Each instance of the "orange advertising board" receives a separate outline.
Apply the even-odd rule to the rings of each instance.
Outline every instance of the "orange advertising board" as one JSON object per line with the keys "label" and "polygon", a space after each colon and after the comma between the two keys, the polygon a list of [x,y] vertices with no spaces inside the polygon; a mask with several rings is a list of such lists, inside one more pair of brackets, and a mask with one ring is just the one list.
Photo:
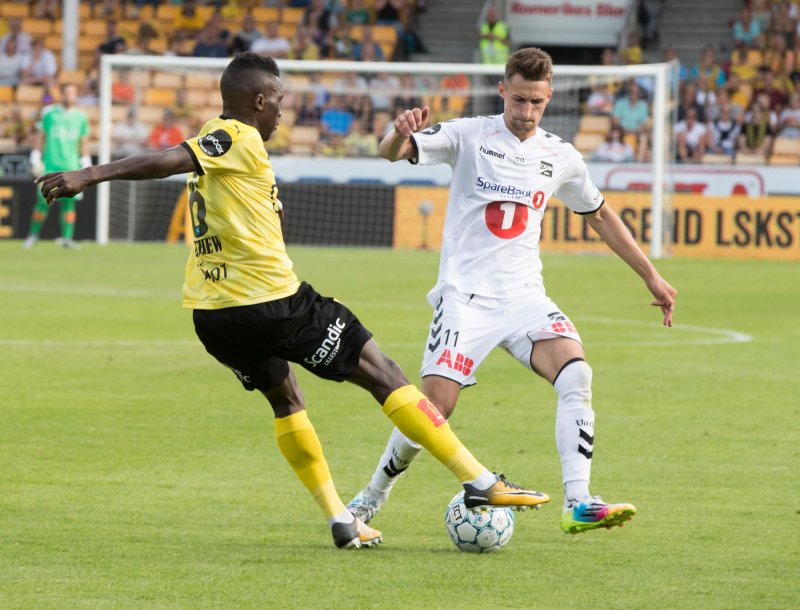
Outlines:
{"label": "orange advertising board", "polygon": [[[664,250],[677,257],[800,260],[800,197],[708,197],[689,194],[680,194],[672,196],[672,211],[666,216],[673,231],[672,243],[664,245]],[[409,187],[396,188],[394,242],[396,248],[440,248],[448,191],[446,187]],[[543,217],[541,244],[542,252],[602,252],[608,250],[582,216],[574,214],[552,198]],[[652,223],[649,193],[629,193],[607,192],[607,203],[615,209],[635,238],[646,251],[651,237]]]}

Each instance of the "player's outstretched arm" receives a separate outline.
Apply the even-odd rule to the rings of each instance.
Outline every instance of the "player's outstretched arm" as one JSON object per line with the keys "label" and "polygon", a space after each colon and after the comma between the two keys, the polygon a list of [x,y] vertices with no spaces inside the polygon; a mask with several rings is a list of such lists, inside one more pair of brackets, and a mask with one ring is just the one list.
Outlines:
{"label": "player's outstretched arm", "polygon": [[411,140],[411,135],[423,129],[427,126],[430,113],[429,107],[408,109],[399,114],[394,121],[394,128],[381,142],[379,146],[379,155],[388,160],[393,161],[413,159],[416,152]]}
{"label": "player's outstretched arm", "polygon": [[644,280],[647,287],[656,299],[650,304],[659,307],[664,315],[663,322],[664,326],[672,326],[672,319],[677,291],[669,283],[664,280],[638,245],[619,217],[609,205],[605,204],[595,213],[586,216],[588,223],[614,252],[618,255]]}
{"label": "player's outstretched arm", "polygon": [[48,173],[36,179],[35,183],[40,184],[43,195],[50,205],[58,198],[71,197],[98,183],[113,180],[137,180],[162,178],[176,174],[187,173],[196,170],[190,153],[180,145],[161,152],[136,155],[106,164],[90,167],[75,171],[58,172]]}

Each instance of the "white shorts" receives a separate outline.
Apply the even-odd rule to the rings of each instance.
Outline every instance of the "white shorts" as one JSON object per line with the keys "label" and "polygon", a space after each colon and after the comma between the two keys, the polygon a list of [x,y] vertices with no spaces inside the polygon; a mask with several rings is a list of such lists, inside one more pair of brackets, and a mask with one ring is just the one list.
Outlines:
{"label": "white shorts", "polygon": [[434,301],[434,312],[424,351],[420,376],[437,375],[456,381],[464,387],[476,384],[475,372],[490,351],[499,345],[528,369],[532,370],[530,361],[533,342],[562,336],[581,342],[580,336],[569,318],[563,314],[552,300],[545,296],[520,299],[496,299],[461,293],[449,289]]}

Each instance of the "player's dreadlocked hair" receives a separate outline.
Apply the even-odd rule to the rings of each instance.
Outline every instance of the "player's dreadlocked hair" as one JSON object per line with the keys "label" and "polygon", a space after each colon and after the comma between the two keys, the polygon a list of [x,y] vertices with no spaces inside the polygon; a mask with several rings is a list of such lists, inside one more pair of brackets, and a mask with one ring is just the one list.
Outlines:
{"label": "player's dreadlocked hair", "polygon": [[509,58],[506,64],[505,71],[505,79],[507,83],[515,74],[519,74],[526,80],[552,82],[553,72],[553,65],[551,56],[546,52],[541,49],[534,47],[529,47],[520,49],[513,53]]}
{"label": "player's dreadlocked hair", "polygon": [[271,57],[264,56],[251,52],[242,52],[236,54],[223,72],[220,83],[220,89],[224,104],[235,101],[235,98],[242,94],[254,94],[259,92],[262,80],[257,76],[269,76],[280,77],[280,71],[275,60]]}

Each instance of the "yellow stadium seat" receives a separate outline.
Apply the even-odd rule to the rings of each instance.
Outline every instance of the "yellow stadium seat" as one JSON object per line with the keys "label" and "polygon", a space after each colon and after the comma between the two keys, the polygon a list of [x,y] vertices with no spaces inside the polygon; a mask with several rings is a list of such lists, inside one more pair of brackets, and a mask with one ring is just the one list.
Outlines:
{"label": "yellow stadium seat", "polygon": [[89,19],[85,20],[81,20],[79,26],[81,34],[97,37],[105,37],[107,30],[107,23],[105,20],[97,19]]}
{"label": "yellow stadium seat", "polygon": [[292,154],[311,154],[316,152],[319,145],[320,135],[318,127],[312,126],[294,126],[291,130],[289,136],[289,152]]}
{"label": "yellow stadium seat", "polygon": [[153,77],[151,83],[153,87],[178,89],[183,88],[183,76],[180,74],[164,72],[156,72]]}
{"label": "yellow stadium seat", "polygon": [[302,22],[304,11],[305,10],[301,8],[296,8],[288,7],[282,9],[281,16],[281,23],[289,23],[297,25]]}
{"label": "yellow stadium seat", "polygon": [[252,11],[252,15],[259,25],[267,22],[278,21],[280,16],[279,8],[273,7],[263,7],[259,6],[257,7],[253,7]]}
{"label": "yellow stadium seat", "polygon": [[49,19],[25,18],[22,24],[22,30],[33,37],[45,37],[51,34],[53,30],[53,24]]}
{"label": "yellow stadium seat", "polygon": [[733,160],[731,156],[722,154],[705,153],[702,158],[702,164],[711,165],[717,165],[732,164]]}
{"label": "yellow stadium seat", "polygon": [[12,87],[8,85],[2,85],[0,88],[0,102],[4,103],[8,102],[12,102],[14,98],[14,91]]}
{"label": "yellow stadium seat", "polygon": [[736,165],[762,165],[766,164],[766,157],[760,154],[742,153],[737,153],[735,160]]}
{"label": "yellow stadium seat", "polygon": [[578,131],[588,133],[593,133],[608,134],[610,130],[612,122],[610,116],[583,115],[580,119]]}
{"label": "yellow stadium seat", "polygon": [[22,104],[41,103],[44,95],[44,87],[37,85],[20,84],[17,88],[15,97],[17,102]]}
{"label": "yellow stadium seat", "polygon": [[85,72],[78,70],[62,70],[59,74],[59,82],[63,84],[72,84],[80,86],[86,81],[86,76]]}
{"label": "yellow stadium seat", "polygon": [[791,166],[800,165],[800,155],[791,155],[773,154],[769,159],[769,164],[776,166]]}
{"label": "yellow stadium seat", "polygon": [[602,144],[605,139],[605,135],[597,133],[583,132],[578,131],[575,135],[573,141],[573,146],[585,156],[589,156]]}
{"label": "yellow stadium seat", "polygon": [[175,89],[158,87],[149,87],[144,94],[144,104],[163,107],[173,106],[175,102]]}
{"label": "yellow stadium seat", "polygon": [[28,17],[30,12],[28,3],[17,3],[6,0],[0,4],[0,13],[5,18],[19,18],[23,19]]}
{"label": "yellow stadium seat", "polygon": [[773,153],[783,155],[800,155],[800,138],[777,137],[773,144]]}

